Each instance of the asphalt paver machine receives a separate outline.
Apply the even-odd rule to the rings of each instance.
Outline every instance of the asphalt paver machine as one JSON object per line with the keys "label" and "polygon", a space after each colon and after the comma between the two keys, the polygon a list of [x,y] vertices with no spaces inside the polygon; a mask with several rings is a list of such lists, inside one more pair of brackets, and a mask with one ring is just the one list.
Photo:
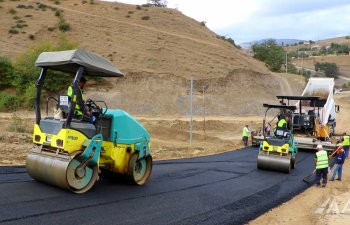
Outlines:
{"label": "asphalt paver machine", "polygon": [[[257,168],[264,170],[271,170],[283,172],[288,173],[295,167],[296,162],[297,148],[294,142],[293,130],[291,129],[293,126],[293,119],[287,119],[288,124],[286,128],[281,128],[276,126],[271,135],[267,135],[267,134],[264,130],[263,133],[264,138],[260,143],[259,152],[257,160]],[[296,108],[295,106],[275,105],[266,104],[262,105],[266,108],[263,124],[265,125],[267,122],[268,113],[270,110],[277,111],[276,116],[272,119],[278,118],[284,116],[284,117],[293,118],[293,114]]]}
{"label": "asphalt paver machine", "polygon": [[[106,103],[102,109],[97,102],[90,99],[85,101],[85,108],[94,119],[75,118],[75,112],[77,102],[76,97],[80,93],[79,83],[82,76],[99,77],[120,77],[124,76],[112,63],[100,56],[84,49],[54,52],[42,52],[36,60],[36,66],[42,68],[36,84],[36,97],[35,104],[36,120],[34,126],[33,141],[34,145],[27,154],[26,165],[27,171],[34,179],[77,193],[83,193],[91,189],[99,177],[99,173],[104,170],[125,175],[135,184],[142,185],[148,183],[152,170],[152,158],[150,152],[150,135],[144,127],[134,118],[125,111],[117,109],[108,109]],[[73,97],[61,96],[57,99],[57,107],[65,112],[63,119],[52,116],[41,117],[41,91],[48,70],[60,71],[74,75],[72,83]]]}

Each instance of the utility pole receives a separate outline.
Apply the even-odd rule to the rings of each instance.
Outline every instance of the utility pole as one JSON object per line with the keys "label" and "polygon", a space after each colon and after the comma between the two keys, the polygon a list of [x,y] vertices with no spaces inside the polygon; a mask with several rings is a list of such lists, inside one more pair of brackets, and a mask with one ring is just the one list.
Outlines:
{"label": "utility pole", "polygon": [[193,77],[191,77],[190,86],[190,147],[192,144],[192,121],[193,113],[192,109],[193,105]]}
{"label": "utility pole", "polygon": [[286,52],[285,63],[286,61],[286,75],[288,72],[288,67],[287,69],[288,65],[288,52]]}
{"label": "utility pole", "polygon": [[206,89],[205,91],[206,86],[204,85],[202,86],[203,100],[203,118],[204,118],[203,122],[204,128],[204,136],[206,139],[206,117],[205,119],[206,115],[205,98],[205,93]]}

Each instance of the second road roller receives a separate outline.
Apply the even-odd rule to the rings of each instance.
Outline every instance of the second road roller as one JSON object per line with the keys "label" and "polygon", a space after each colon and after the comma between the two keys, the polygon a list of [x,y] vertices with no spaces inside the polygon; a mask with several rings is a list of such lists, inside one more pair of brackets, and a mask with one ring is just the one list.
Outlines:
{"label": "second road roller", "polygon": [[[126,175],[134,184],[143,185],[148,182],[152,171],[152,157],[150,153],[150,135],[144,127],[134,118],[125,111],[117,109],[108,109],[107,104],[103,101],[84,100],[80,84],[87,77],[121,77],[125,76],[110,61],[94,53],[82,49],[41,53],[34,64],[42,70],[36,83],[36,93],[35,106],[36,120],[34,125],[33,140],[34,145],[27,154],[26,165],[27,171],[34,179],[77,193],[84,193],[93,187],[98,178],[101,171],[106,171]],[[49,70],[58,71],[72,75],[72,82],[66,94],[55,97],[48,97],[46,101],[46,117],[41,117],[41,91],[45,82]],[[49,117],[47,109],[51,101],[56,101],[56,113]]]}
{"label": "second road roller", "polygon": [[[266,108],[265,115],[263,122],[263,127],[265,127],[268,123],[271,127],[271,123],[277,118],[276,128],[269,135],[264,129],[263,133],[264,139],[260,143],[259,152],[257,160],[257,169],[271,170],[283,172],[288,173],[295,167],[296,161],[297,152],[298,150],[294,142],[293,129],[291,129],[293,126],[293,114],[296,108],[295,106],[277,105],[264,104],[263,106]],[[267,115],[269,111],[273,111],[276,113],[271,121],[267,121],[268,116]]]}

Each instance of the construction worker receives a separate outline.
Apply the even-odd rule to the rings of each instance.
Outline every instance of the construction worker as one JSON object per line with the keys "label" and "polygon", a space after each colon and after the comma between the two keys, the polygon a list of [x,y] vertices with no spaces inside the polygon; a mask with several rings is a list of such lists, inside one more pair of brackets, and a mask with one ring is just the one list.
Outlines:
{"label": "construction worker", "polygon": [[[83,94],[84,90],[83,90],[86,83],[86,79],[83,77],[81,77],[79,87],[79,94],[76,96],[75,94],[73,98],[73,90],[72,86],[69,86],[67,92],[68,97],[70,97],[71,101],[75,101],[76,103],[75,108],[74,115],[79,118],[82,118],[84,114],[83,111],[87,111],[83,109],[85,109],[84,102],[84,98]],[[88,117],[89,112],[85,112],[85,113]]]}
{"label": "construction worker", "polygon": [[338,148],[338,149],[335,155],[335,166],[333,174],[331,179],[330,180],[330,181],[334,181],[336,174],[338,174],[338,176],[337,180],[341,181],[342,175],[342,167],[345,161],[345,156],[346,158],[345,152],[342,145],[340,141],[339,141],[337,146]]}
{"label": "construction worker", "polygon": [[285,116],[281,116],[279,122],[278,120],[277,127],[280,128],[287,128],[287,119],[286,121]]}
{"label": "construction worker", "polygon": [[348,136],[345,132],[343,133],[342,142],[343,140],[342,145],[344,149],[345,153],[346,160],[348,158],[349,154],[350,138],[349,134]]}
{"label": "construction worker", "polygon": [[242,137],[243,143],[246,147],[248,144],[248,139],[250,135],[251,131],[249,130],[248,125],[245,125],[245,127],[243,129]]}
{"label": "construction worker", "polygon": [[319,186],[320,186],[320,182],[321,178],[323,178],[322,185],[322,187],[325,187],[327,183],[328,165],[329,167],[328,160],[328,155],[326,151],[322,149],[324,148],[323,147],[320,143],[318,146],[317,144],[317,151],[314,162],[315,162],[316,170],[316,185]]}

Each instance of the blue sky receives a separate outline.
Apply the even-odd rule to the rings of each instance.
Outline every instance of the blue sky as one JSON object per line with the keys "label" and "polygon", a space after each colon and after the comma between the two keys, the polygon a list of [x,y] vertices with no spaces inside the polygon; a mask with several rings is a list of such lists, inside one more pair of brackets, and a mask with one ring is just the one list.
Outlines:
{"label": "blue sky", "polygon": [[[233,38],[238,43],[269,38],[287,38],[309,40],[319,40],[336,37],[350,35],[350,0],[217,0],[213,1],[205,0],[167,0],[169,8],[176,8],[188,16],[200,21],[206,21],[208,27],[220,35],[224,35]],[[133,4],[145,4],[148,0],[118,0],[118,2]]]}

